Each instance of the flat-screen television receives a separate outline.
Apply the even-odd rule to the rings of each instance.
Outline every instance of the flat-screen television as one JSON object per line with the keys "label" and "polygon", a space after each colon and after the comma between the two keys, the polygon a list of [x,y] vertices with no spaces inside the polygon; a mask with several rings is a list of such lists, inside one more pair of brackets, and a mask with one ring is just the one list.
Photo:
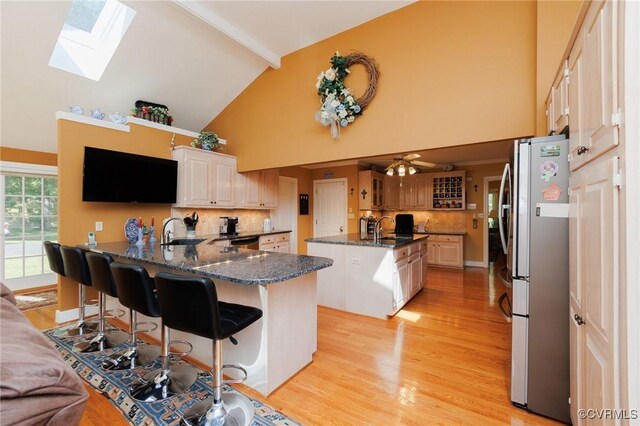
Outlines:
{"label": "flat-screen television", "polygon": [[89,202],[124,202],[147,203],[176,203],[177,173],[178,165],[177,161],[90,147],[85,147],[83,173],[83,188],[82,201]]}

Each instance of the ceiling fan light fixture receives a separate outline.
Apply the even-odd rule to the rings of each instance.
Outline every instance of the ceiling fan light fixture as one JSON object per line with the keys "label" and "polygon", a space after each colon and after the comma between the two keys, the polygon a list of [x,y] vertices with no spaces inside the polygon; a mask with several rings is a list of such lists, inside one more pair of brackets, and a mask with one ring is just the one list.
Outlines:
{"label": "ceiling fan light fixture", "polygon": [[393,176],[394,174],[393,168],[389,168],[386,174],[389,176]]}
{"label": "ceiling fan light fixture", "polygon": [[399,176],[405,176],[405,166],[402,164],[400,164],[397,169]]}
{"label": "ceiling fan light fixture", "polygon": [[416,173],[417,171],[414,167],[410,166],[408,169],[410,175],[412,175]]}

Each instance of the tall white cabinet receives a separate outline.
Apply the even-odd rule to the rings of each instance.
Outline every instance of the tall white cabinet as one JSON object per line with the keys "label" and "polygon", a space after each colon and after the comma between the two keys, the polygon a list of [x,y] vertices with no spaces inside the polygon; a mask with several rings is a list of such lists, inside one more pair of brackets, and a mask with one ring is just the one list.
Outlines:
{"label": "tall white cabinet", "polygon": [[[634,424],[629,410],[640,408],[639,369],[639,339],[638,314],[629,310],[631,296],[638,310],[638,221],[630,219],[639,213],[628,208],[638,204],[638,182],[632,179],[640,163],[630,164],[629,158],[638,159],[638,117],[632,117],[631,112],[638,112],[640,63],[638,28],[640,24],[640,6],[635,2],[610,1],[589,3],[584,19],[574,33],[575,37],[568,58],[568,115],[571,148],[570,159],[571,174],[570,181],[570,318],[571,414],[574,425],[593,424]],[[593,420],[583,419],[579,410],[616,410],[620,410],[615,417],[603,417]],[[635,274],[627,273],[634,268]],[[635,243],[627,238],[636,238]]]}

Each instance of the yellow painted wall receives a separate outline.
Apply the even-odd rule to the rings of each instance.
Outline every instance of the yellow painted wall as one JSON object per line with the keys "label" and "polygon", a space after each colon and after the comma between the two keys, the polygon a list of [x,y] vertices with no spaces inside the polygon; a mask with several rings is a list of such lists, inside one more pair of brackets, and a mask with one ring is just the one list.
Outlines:
{"label": "yellow painted wall", "polygon": [[286,167],[280,169],[279,172],[280,176],[285,176],[295,178],[298,180],[298,194],[305,194],[309,195],[309,215],[299,215],[299,205],[298,208],[298,229],[297,254],[307,254],[307,246],[305,239],[313,236],[313,197],[312,193],[313,187],[311,170],[298,167]]}
{"label": "yellow painted wall", "polygon": [[[306,164],[510,138],[534,134],[536,54],[536,2],[443,2],[418,2],[285,56],[280,70],[268,69],[206,127],[227,137],[229,153],[238,156],[239,171]],[[328,129],[313,120],[320,100],[315,92],[316,75],[330,66],[329,59],[336,50],[346,54],[353,50],[359,50],[374,58],[379,65],[380,78],[376,97],[363,115],[343,130],[339,140],[332,140]],[[359,95],[365,88],[363,67],[354,66],[345,84]]]}
{"label": "yellow painted wall", "polygon": [[26,150],[6,147],[0,147],[0,160],[5,161],[34,164],[57,166],[57,155],[54,153]]}
{"label": "yellow painted wall", "polygon": [[[473,227],[473,213],[483,213],[483,204],[484,178],[490,176],[501,176],[504,168],[504,163],[491,164],[460,167],[467,171],[466,177],[472,179],[471,181],[467,180],[466,185],[466,203],[476,204],[476,210],[466,210],[467,233],[465,240],[465,253],[464,257],[465,261],[482,262],[484,246],[488,244],[484,239],[484,227],[487,226],[487,217],[478,220],[478,226],[475,230]],[[473,185],[478,185],[476,191]]]}
{"label": "yellow painted wall", "polygon": [[537,1],[537,42],[536,46],[537,52],[536,72],[537,76],[536,83],[536,130],[535,134],[539,136],[547,134],[546,127],[545,103],[556,74],[559,69],[570,37],[582,6],[583,2],[579,0],[547,1]]}
{"label": "yellow painted wall", "polygon": [[[358,232],[359,209],[357,194],[359,185],[358,182],[358,174],[359,168],[356,164],[352,165],[333,167],[314,169],[312,171],[312,180],[319,180],[341,178],[347,178],[347,205],[348,213],[354,213],[354,219],[347,219],[347,228],[346,233],[354,233]],[[309,237],[313,236],[313,228],[312,226]],[[326,177],[326,173],[331,173],[331,177]],[[313,199],[313,194],[311,198]]]}
{"label": "yellow painted wall", "polygon": [[[95,230],[95,221],[103,221],[104,231],[95,233],[97,242],[125,241],[123,228],[127,218],[141,216],[146,223],[155,215],[156,225],[171,214],[171,204],[145,204],[82,202],[82,182],[84,147],[87,146],[171,159],[170,145],[172,133],[130,123],[130,133],[64,120],[58,120],[59,230],[59,242],[66,245],[77,245],[87,241],[87,232]],[[77,307],[77,284],[63,277],[59,283],[59,310],[65,310]],[[131,182],[143,191],[146,186],[154,184],[153,176],[149,176],[148,182]],[[176,134],[176,142],[187,143],[192,139]],[[118,173],[116,164],[112,172]],[[160,232],[157,228],[156,237],[160,237]]]}

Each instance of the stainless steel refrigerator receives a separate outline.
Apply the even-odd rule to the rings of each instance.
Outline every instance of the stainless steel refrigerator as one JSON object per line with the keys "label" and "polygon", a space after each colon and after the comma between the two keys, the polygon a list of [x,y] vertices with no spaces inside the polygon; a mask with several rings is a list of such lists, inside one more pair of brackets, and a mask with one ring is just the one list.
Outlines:
{"label": "stainless steel refrigerator", "polygon": [[569,142],[565,135],[515,140],[513,164],[506,164],[501,185],[501,201],[499,221],[502,244],[507,257],[507,263],[512,289],[511,312],[512,326],[511,400],[515,405],[570,424],[569,393],[569,228],[568,224]]}

